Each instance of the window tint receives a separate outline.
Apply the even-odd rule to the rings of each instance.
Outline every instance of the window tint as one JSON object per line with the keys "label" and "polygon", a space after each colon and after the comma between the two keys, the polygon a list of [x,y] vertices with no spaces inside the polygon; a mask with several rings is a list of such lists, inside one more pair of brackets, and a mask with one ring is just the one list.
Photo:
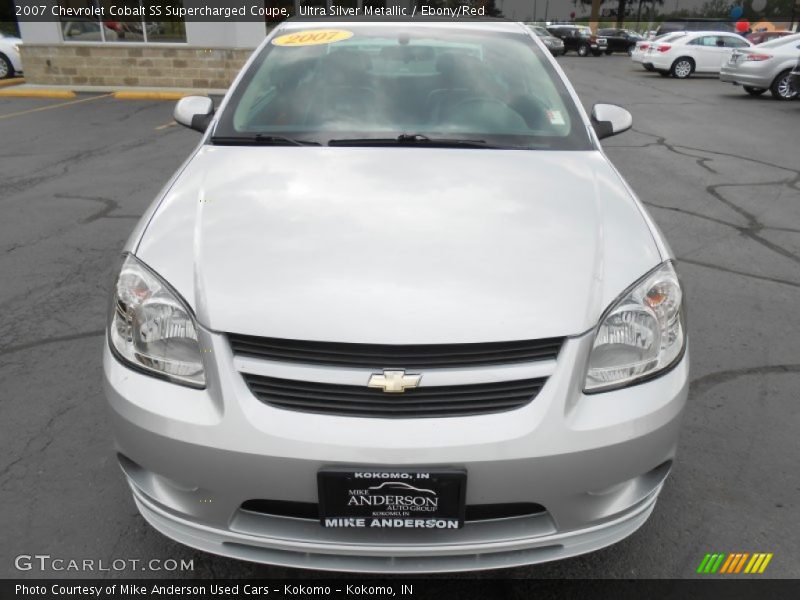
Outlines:
{"label": "window tint", "polygon": [[719,36],[702,36],[691,41],[689,44],[701,46],[706,47],[717,47],[717,43],[719,39]]}
{"label": "window tint", "polygon": [[730,48],[738,48],[747,47],[750,45],[745,41],[736,37],[728,36],[723,36],[724,44],[725,42],[725,47]]}

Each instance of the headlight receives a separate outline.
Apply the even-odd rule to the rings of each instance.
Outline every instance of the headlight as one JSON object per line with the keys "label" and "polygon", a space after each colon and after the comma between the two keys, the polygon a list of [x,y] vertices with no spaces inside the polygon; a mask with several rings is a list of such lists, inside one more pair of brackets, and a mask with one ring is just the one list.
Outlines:
{"label": "headlight", "polygon": [[622,387],[652,376],[673,366],[682,356],[686,339],[682,306],[682,292],[675,270],[670,262],[665,262],[636,283],[610,306],[599,323],[590,355],[584,389],[588,392],[596,392],[611,388]]}
{"label": "headlight", "polygon": [[109,342],[119,359],[134,367],[179,383],[196,387],[205,387],[205,376],[194,317],[179,296],[151,270],[133,256],[127,255],[122,265],[114,290],[109,327]]}

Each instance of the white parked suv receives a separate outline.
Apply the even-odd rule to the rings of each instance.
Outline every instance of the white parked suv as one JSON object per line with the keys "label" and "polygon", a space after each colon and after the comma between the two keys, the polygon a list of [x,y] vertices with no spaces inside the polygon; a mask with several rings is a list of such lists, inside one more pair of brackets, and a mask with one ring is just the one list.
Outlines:
{"label": "white parked suv", "polygon": [[753,44],[741,36],[733,33],[709,31],[693,32],[669,41],[651,44],[644,57],[643,64],[649,70],[654,70],[665,76],[671,75],[677,78],[684,79],[695,73],[703,73],[718,74],[735,49],[752,47]]}

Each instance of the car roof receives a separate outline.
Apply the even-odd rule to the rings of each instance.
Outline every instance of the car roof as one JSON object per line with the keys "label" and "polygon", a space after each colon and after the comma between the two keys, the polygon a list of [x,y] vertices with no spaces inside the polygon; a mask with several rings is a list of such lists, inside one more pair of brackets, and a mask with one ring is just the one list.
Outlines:
{"label": "car roof", "polygon": [[689,31],[685,32],[688,36],[707,35],[731,35],[735,36],[742,37],[741,34],[734,32],[730,31],[710,30],[703,31]]}
{"label": "car roof", "polygon": [[748,41],[747,39],[740,34],[733,32],[728,31],[712,30],[705,31],[697,31],[675,32],[673,33],[685,33],[684,39],[695,39],[699,37],[708,36],[731,36],[743,39],[743,40]]}

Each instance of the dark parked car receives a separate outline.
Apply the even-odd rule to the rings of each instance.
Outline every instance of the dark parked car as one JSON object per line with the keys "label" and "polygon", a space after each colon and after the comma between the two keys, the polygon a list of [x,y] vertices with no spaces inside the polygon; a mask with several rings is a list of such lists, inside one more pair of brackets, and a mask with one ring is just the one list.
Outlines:
{"label": "dark parked car", "polygon": [[794,34],[794,32],[786,30],[781,31],[764,31],[754,32],[747,35],[745,37],[754,44],[759,44],[781,37]]}
{"label": "dark parked car", "polygon": [[637,42],[642,41],[643,37],[637,33],[624,29],[609,28],[607,29],[599,29],[597,33],[598,37],[607,39],[607,45],[606,54],[611,54],[615,52],[622,52],[626,53],[630,56],[632,54]]}
{"label": "dark parked car", "polygon": [[588,56],[591,52],[594,56],[598,56],[607,50],[607,41],[603,38],[594,35],[589,27],[585,26],[567,25],[552,25],[547,27],[548,32],[552,35],[562,40],[565,47],[564,53],[571,51],[575,51],[579,56]]}

